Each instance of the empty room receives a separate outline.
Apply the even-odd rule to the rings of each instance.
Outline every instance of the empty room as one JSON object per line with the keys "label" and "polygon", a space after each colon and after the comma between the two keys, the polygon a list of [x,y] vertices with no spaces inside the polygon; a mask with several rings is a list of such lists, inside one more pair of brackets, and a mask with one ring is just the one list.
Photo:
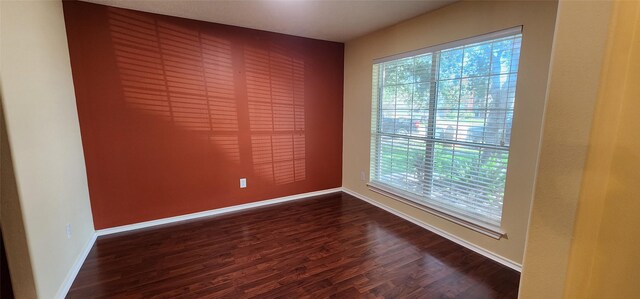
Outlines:
{"label": "empty room", "polygon": [[640,1],[329,0],[144,0],[0,0],[0,298],[637,298],[640,293],[640,216],[640,135]]}

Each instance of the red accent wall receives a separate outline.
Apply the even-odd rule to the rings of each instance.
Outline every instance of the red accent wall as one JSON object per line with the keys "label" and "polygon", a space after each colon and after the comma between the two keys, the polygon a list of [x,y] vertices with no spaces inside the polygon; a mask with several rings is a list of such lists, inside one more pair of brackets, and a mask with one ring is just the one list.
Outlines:
{"label": "red accent wall", "polygon": [[[100,229],[341,186],[342,142],[343,44],[134,11],[80,2],[64,2],[64,10],[95,228]],[[239,189],[239,178],[247,178],[247,188]]]}

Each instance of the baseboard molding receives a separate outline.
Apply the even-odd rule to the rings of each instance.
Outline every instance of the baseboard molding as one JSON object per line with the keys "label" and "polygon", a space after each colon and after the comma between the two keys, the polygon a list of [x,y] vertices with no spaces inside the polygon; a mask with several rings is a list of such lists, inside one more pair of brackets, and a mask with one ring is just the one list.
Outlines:
{"label": "baseboard molding", "polygon": [[210,210],[183,215],[165,218],[116,227],[98,230],[96,232],[97,236],[101,236],[130,231],[160,225],[206,217],[232,212],[244,210],[271,205],[316,196],[334,193],[343,191],[341,187],[337,188],[334,188],[299,194],[271,199],[255,202],[233,206]]}
{"label": "baseboard molding", "polygon": [[167,218],[111,228],[96,231],[87,242],[73,264],[55,297],[60,299],[65,298],[82,266],[95,242],[97,237],[116,233],[130,231],[165,224],[211,216],[265,206],[322,195],[340,192],[344,192],[406,220],[456,243],[475,252],[517,271],[521,272],[522,266],[515,262],[486,250],[408,215],[384,205],[374,200],[347,188],[341,187],[277,198],[251,203],[217,209]]}
{"label": "baseboard molding", "polygon": [[59,289],[55,297],[61,299],[65,298],[69,291],[82,266],[95,242],[98,236],[100,236],[139,229],[165,224],[187,220],[222,214],[231,212],[238,211],[280,203],[322,195],[341,192],[343,188],[332,188],[323,190],[277,198],[251,203],[228,207],[189,214],[128,225],[105,229],[95,231],[85,245],[72,266]]}
{"label": "baseboard molding", "polygon": [[75,279],[88,255],[94,244],[97,238],[97,234],[94,232],[90,238],[85,244],[81,253],[77,257],[72,267],[68,272],[63,283],[56,294],[55,298],[64,299],[67,295]]}
{"label": "baseboard molding", "polygon": [[433,226],[423,222],[411,216],[382,204],[368,197],[347,188],[343,187],[342,191],[366,202],[404,219],[432,232],[458,244],[473,251],[519,272],[522,272],[522,265],[511,260],[491,252],[474,244],[468,242],[451,234]]}

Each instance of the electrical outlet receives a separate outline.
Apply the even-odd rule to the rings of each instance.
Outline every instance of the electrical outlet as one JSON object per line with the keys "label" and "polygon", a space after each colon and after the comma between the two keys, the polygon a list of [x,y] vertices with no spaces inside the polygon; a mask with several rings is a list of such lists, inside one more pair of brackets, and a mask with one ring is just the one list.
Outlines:
{"label": "electrical outlet", "polygon": [[365,181],[366,180],[366,176],[364,171],[361,171],[360,174],[360,179],[361,181]]}
{"label": "electrical outlet", "polygon": [[69,239],[71,239],[72,235],[72,231],[71,224],[66,224],[65,228],[67,237]]}
{"label": "electrical outlet", "polygon": [[241,178],[240,181],[240,188],[246,188],[247,186],[246,178]]}

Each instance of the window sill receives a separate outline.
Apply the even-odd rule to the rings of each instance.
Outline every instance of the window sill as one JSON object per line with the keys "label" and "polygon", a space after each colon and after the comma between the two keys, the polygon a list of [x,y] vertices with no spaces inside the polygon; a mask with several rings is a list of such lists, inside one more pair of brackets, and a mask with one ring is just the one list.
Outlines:
{"label": "window sill", "polygon": [[456,213],[451,212],[439,207],[420,202],[420,203],[408,196],[400,194],[391,188],[380,184],[370,182],[367,185],[370,190],[377,193],[396,200],[441,218],[452,222],[477,232],[498,240],[502,238],[507,238],[506,233],[499,228],[488,224],[480,223],[477,221]]}

